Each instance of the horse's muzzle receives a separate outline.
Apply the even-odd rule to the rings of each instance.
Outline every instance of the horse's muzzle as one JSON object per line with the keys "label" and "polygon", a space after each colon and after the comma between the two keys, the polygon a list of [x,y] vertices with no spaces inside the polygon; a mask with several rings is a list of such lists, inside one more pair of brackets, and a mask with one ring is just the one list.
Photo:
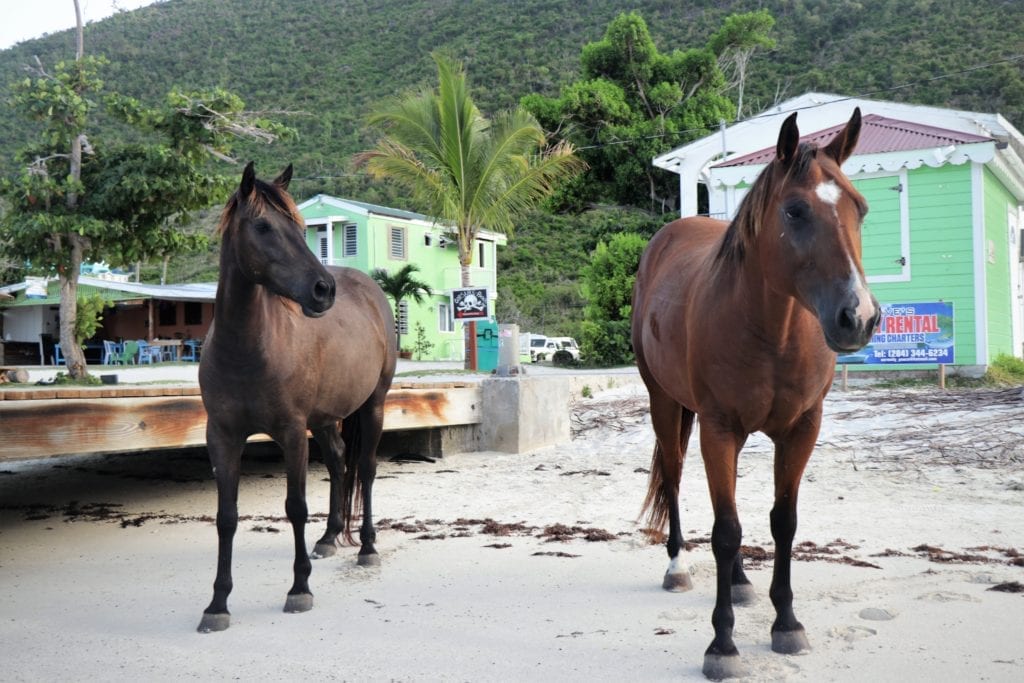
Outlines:
{"label": "horse's muzzle", "polygon": [[[855,294],[848,296],[830,321],[821,320],[826,343],[836,353],[849,353],[859,350],[870,342],[880,319],[880,307],[874,296],[865,292],[859,296]],[[866,294],[867,301],[860,299]]]}
{"label": "horse's muzzle", "polygon": [[336,293],[336,283],[332,277],[319,279],[314,283],[310,293],[309,302],[302,304],[302,312],[308,317],[317,318],[325,314],[334,304]]}

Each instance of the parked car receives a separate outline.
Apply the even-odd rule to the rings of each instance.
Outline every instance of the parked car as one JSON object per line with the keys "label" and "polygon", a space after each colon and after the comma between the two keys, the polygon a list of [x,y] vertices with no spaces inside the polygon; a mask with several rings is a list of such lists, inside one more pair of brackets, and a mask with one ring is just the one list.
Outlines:
{"label": "parked car", "polygon": [[524,361],[528,354],[529,362],[533,363],[538,361],[538,354],[544,355],[548,352],[546,350],[547,336],[529,333],[524,333],[519,336],[520,342],[520,354]]}
{"label": "parked car", "polygon": [[579,360],[580,356],[580,351],[577,343],[575,339],[570,337],[547,337],[543,349],[537,352],[538,360],[550,360],[553,355],[556,351],[563,350],[567,352],[572,356],[573,360]]}

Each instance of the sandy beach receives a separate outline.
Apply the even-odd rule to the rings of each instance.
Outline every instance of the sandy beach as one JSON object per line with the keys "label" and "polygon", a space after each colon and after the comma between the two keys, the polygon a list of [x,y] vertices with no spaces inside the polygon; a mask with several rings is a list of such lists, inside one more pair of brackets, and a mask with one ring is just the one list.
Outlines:
{"label": "sandy beach", "polygon": [[[303,614],[281,613],[291,578],[292,540],[285,514],[282,460],[267,451],[247,458],[240,496],[241,523],[235,544],[231,629],[202,636],[194,630],[211,593],[216,561],[215,490],[203,450],[27,461],[0,464],[0,625],[4,681],[95,680],[244,680],[465,681],[701,680],[702,655],[712,636],[714,565],[708,540],[712,520],[702,465],[694,445],[684,474],[682,512],[695,586],[692,592],[670,595],[659,587],[668,560],[662,545],[650,545],[638,522],[653,442],[644,393],[636,387],[592,388],[593,396],[575,404],[573,443],[523,454],[460,453],[432,462],[382,462],[374,495],[381,567],[356,567],[354,547],[313,564],[314,610]],[[799,657],[770,652],[771,502],[771,446],[764,437],[752,437],[741,457],[738,496],[757,604],[737,610],[736,641],[753,681],[1018,681],[1024,674],[1024,594],[1012,591],[1024,582],[1024,403],[1020,390],[885,390],[868,387],[829,395],[824,429],[802,485],[794,578],[795,607],[814,649]],[[327,492],[324,466],[315,460],[309,476],[309,547],[322,532]]]}

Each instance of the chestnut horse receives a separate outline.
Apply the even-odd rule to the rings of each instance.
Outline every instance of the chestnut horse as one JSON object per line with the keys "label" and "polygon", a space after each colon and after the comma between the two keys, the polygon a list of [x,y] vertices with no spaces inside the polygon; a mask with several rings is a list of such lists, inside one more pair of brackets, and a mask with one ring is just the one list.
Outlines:
{"label": "chestnut horse", "polygon": [[770,596],[777,614],[772,629],[772,650],[792,654],[810,646],[793,612],[790,579],[791,549],[797,523],[797,489],[819,432],[823,401],[833,381],[837,353],[857,350],[868,342],[879,318],[879,307],[866,285],[862,267],[860,227],[868,207],[839,167],[856,147],[861,123],[860,109],[825,148],[800,142],[795,112],[782,124],[774,157],[750,189],[731,224],[701,216],[669,222],[652,238],[641,259],[634,290],[632,318],[632,340],[640,372],[647,387],[656,442],[645,506],[652,529],[661,530],[667,520],[670,564],[662,585],[668,590],[689,590],[690,576],[678,554],[683,543],[677,502],[683,462],[695,415],[700,415],[699,439],[714,513],[712,547],[717,569],[717,595],[712,617],[715,636],[705,655],[703,672],[715,680],[742,674],[733,635],[733,606],[754,597],[740,559],[741,529],[735,501],[737,460],[748,435],[760,430],[774,441],[774,505],[769,517],[776,550]]}
{"label": "chestnut horse", "polygon": [[267,433],[283,450],[287,474],[286,514],[293,527],[295,547],[294,580],[285,604],[285,612],[303,612],[313,607],[308,578],[312,570],[303,532],[308,517],[305,493],[308,455],[307,428],[316,440],[330,475],[330,500],[326,531],[314,547],[314,558],[335,554],[339,534],[352,543],[350,527],[357,470],[363,507],[358,560],[363,565],[378,563],[371,507],[371,492],[376,472],[376,451],[382,431],[384,401],[396,367],[395,327],[391,307],[377,284],[362,272],[346,268],[325,268],[306,244],[304,222],[287,190],[293,168],[289,166],[271,185],[256,179],[252,163],[245,168],[239,188],[225,206],[220,225],[221,240],[220,271],[214,322],[203,345],[198,377],[207,414],[207,445],[217,484],[219,555],[213,597],[197,629],[201,632],[225,630],[231,623],[226,601],[232,588],[231,563],[233,537],[237,527],[240,460],[248,436]]}

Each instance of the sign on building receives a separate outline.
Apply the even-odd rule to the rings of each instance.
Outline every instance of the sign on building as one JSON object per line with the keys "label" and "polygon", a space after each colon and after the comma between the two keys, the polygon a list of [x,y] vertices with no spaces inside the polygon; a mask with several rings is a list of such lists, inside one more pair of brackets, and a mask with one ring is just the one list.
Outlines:
{"label": "sign on building", "polygon": [[927,303],[881,304],[882,317],[869,345],[857,352],[839,356],[838,360],[840,364],[954,364],[955,358],[953,319],[953,304],[949,302],[925,302]]}
{"label": "sign on building", "polygon": [[476,288],[465,288],[453,290],[451,295],[453,315],[456,321],[463,321],[482,320],[488,318],[488,306],[487,289],[483,287]]}

